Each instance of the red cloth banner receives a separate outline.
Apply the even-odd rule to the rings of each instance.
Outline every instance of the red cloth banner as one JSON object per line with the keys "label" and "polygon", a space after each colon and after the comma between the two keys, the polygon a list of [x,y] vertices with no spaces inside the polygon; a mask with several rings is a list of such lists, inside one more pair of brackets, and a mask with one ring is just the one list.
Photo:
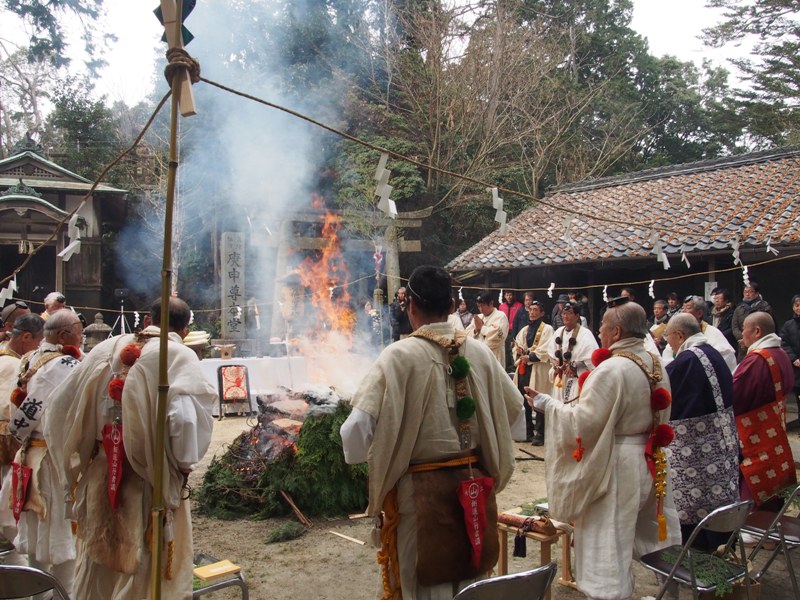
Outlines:
{"label": "red cloth banner", "polygon": [[486,501],[493,488],[494,481],[490,476],[462,481],[458,487],[458,494],[459,502],[463,506],[466,530],[472,549],[471,563],[474,568],[479,568],[482,552],[483,543],[486,526]]}
{"label": "red cloth banner", "polygon": [[12,510],[15,520],[18,522],[23,511],[27,496],[30,479],[32,475],[32,468],[13,462],[12,465]]}
{"label": "red cloth banner", "polygon": [[112,510],[116,510],[118,506],[118,494],[123,478],[124,472],[125,452],[123,444],[122,423],[111,423],[103,426],[102,435],[102,443],[107,458],[108,476],[107,492]]}

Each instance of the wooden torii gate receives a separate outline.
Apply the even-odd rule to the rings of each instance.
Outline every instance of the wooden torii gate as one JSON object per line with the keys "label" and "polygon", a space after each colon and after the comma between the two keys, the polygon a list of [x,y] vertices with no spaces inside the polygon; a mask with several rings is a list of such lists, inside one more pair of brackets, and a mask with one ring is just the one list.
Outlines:
{"label": "wooden torii gate", "polygon": [[[290,284],[283,279],[290,274],[289,260],[292,253],[305,250],[320,250],[326,246],[326,239],[318,235],[313,237],[295,234],[295,224],[322,224],[329,213],[340,218],[343,223],[350,221],[374,219],[374,214],[363,212],[347,212],[333,210],[309,208],[282,221],[279,233],[268,240],[267,246],[277,248],[276,265],[276,283],[274,293],[270,336],[274,338],[285,339],[287,315],[281,309],[282,304],[286,305],[291,299],[286,295]],[[385,268],[388,298],[392,298],[401,284],[399,266],[399,257],[401,253],[421,251],[421,240],[406,240],[402,232],[409,229],[420,229],[423,219],[431,214],[432,209],[428,208],[423,210],[399,213],[397,218],[390,221],[383,234],[383,248],[385,252]],[[347,239],[347,249],[372,253],[376,250],[372,239]]]}

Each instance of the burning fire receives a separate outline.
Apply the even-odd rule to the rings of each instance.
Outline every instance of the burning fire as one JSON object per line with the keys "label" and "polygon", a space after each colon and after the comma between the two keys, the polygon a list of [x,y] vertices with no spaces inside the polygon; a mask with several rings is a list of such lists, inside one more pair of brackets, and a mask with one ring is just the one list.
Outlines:
{"label": "burning fire", "polygon": [[[341,245],[338,234],[341,224],[341,219],[327,211],[322,228],[322,247],[300,264],[296,271],[302,284],[310,295],[310,302],[322,328],[314,332],[316,339],[326,338],[335,333],[345,337],[349,344],[351,340],[356,322],[356,315],[350,305],[350,295],[346,285],[349,280],[349,272],[341,250]],[[321,203],[319,197],[315,196],[312,200],[312,206],[319,208]]]}

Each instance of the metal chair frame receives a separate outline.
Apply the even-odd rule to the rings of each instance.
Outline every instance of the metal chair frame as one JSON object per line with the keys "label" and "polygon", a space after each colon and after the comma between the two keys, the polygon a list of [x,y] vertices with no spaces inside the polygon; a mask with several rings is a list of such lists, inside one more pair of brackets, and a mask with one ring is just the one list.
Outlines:
{"label": "metal chair frame", "polygon": [[800,518],[788,516],[785,514],[792,504],[800,495],[800,484],[797,484],[780,510],[776,512],[764,511],[755,511],[749,515],[741,531],[760,538],[758,542],[749,555],[749,560],[753,561],[760,551],[765,549],[765,543],[771,542],[776,544],[764,565],[753,577],[759,582],[778,554],[782,552],[791,580],[795,597],[800,599],[800,593],[795,573],[793,568],[789,551],[800,546]]}
{"label": "metal chair frame", "polygon": [[[706,581],[698,581],[695,570],[698,557],[725,568],[730,572],[725,578],[730,584],[744,578],[747,598],[751,599],[750,586],[750,577],[747,571],[747,559],[741,536],[741,529],[754,504],[751,500],[739,501],[717,508],[700,521],[685,544],[672,546],[646,554],[639,559],[642,565],[666,578],[655,600],[660,600],[666,592],[671,582],[691,587],[695,599],[699,598],[699,592],[716,590],[719,585]],[[724,548],[723,556],[733,553],[733,545],[737,542],[740,553],[739,559],[742,564],[736,565],[725,561],[722,557],[691,548],[695,540],[703,529],[718,532],[732,532]],[[676,557],[664,555],[671,552],[678,552]],[[672,565],[669,570],[663,568]]]}
{"label": "metal chair frame", "polygon": [[557,568],[557,564],[552,562],[535,569],[523,572],[495,577],[476,582],[464,588],[455,596],[453,600],[542,600],[549,589],[555,577]]}
{"label": "metal chair frame", "polygon": [[[193,591],[192,596],[193,600],[210,593],[214,591],[230,587],[238,587],[241,592],[241,596],[242,600],[249,600],[249,589],[244,577],[243,571],[237,573],[232,575],[228,578],[216,581]],[[214,557],[204,553],[197,553],[194,558],[195,565],[201,562],[213,563],[219,561]]]}
{"label": "metal chair frame", "polygon": [[69,595],[58,580],[50,573],[32,567],[11,565],[0,565],[0,599],[13,599],[27,597],[53,590],[61,600],[70,600]]}

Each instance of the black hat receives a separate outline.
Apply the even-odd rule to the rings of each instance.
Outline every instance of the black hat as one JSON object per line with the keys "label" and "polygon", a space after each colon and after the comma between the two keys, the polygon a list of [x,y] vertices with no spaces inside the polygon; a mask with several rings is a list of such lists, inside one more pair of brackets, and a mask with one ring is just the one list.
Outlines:
{"label": "black hat", "polygon": [[561,294],[558,296],[557,303],[568,302],[569,302],[569,298],[567,294]]}

